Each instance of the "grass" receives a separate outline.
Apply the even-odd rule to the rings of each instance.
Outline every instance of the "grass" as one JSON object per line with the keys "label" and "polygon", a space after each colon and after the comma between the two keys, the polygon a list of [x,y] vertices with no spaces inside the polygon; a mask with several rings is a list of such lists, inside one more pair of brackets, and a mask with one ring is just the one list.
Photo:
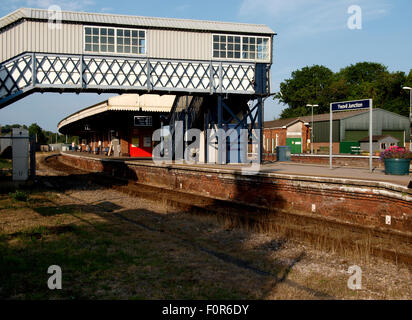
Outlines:
{"label": "grass", "polygon": [[0,157],[0,169],[12,169],[12,161],[7,159],[1,159]]}
{"label": "grass", "polygon": [[13,193],[9,193],[10,198],[16,201],[20,201],[24,202],[28,201],[29,197],[28,193],[23,191],[17,190]]}
{"label": "grass", "polygon": [[[177,252],[176,243],[161,237],[154,236],[148,231],[142,231],[123,224],[115,226],[99,222],[91,222],[92,218],[90,212],[87,219],[90,223],[82,223],[80,219],[73,223],[68,223],[79,214],[75,206],[64,205],[46,206],[40,201],[39,206],[31,205],[24,207],[2,208],[8,213],[0,216],[11,217],[14,213],[16,217],[22,216],[31,218],[29,223],[17,227],[14,232],[0,233],[0,299],[80,299],[101,298],[158,299],[241,299],[244,295],[211,280],[193,279],[193,271],[190,265],[175,264],[178,257],[168,252]],[[58,265],[62,268],[63,278],[63,291],[50,291],[46,285],[48,277],[47,268],[51,265]],[[36,220],[37,214],[44,219],[40,224]]]}
{"label": "grass", "polygon": [[[121,237],[108,239],[108,234],[92,232],[89,228],[76,226],[60,232],[43,227],[33,228],[14,236],[13,246],[8,245],[3,241],[0,247],[0,268],[1,298],[45,299],[54,298],[62,299],[117,298],[121,297],[125,298],[182,299],[210,298],[215,299],[237,299],[243,296],[216,284],[206,282],[198,288],[194,288],[192,279],[187,279],[187,275],[193,271],[187,266],[173,267],[164,252],[159,252],[148,246],[148,242],[137,239],[132,240]],[[51,292],[45,285],[48,277],[46,273],[47,267],[54,264],[60,265],[63,272],[63,289],[59,292]]]}
{"label": "grass", "polygon": [[[8,195],[0,196],[0,299],[218,299],[312,299],[316,297],[369,298],[371,293],[365,292],[355,294],[346,288],[347,276],[339,269],[334,275],[319,268],[306,274],[293,266],[308,258],[299,246],[291,250],[287,237],[265,236],[262,241],[257,234],[233,228],[237,221],[229,219],[218,222],[215,216],[194,216],[165,208],[166,213],[158,209],[138,207],[122,207],[136,198],[129,198],[118,204],[107,201],[92,201],[93,191],[78,191],[91,201],[87,204],[68,201],[54,193],[31,192],[25,202],[14,200]],[[62,269],[62,290],[48,290],[47,285],[47,270],[50,265],[59,265]],[[99,197],[107,199],[112,195],[97,190]],[[404,289],[400,288],[398,292],[390,293],[396,297],[405,295]],[[141,201],[143,205],[153,206],[147,201]],[[279,281],[283,276],[287,281]],[[286,252],[284,257],[279,252]]]}

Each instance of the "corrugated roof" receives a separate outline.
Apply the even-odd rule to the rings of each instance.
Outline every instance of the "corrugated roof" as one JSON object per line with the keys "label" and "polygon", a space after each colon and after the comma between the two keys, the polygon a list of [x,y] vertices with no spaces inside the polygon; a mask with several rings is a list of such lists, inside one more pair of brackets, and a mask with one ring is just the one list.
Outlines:
{"label": "corrugated roof", "polygon": [[[271,35],[276,34],[267,25],[226,22],[209,21],[199,20],[168,18],[146,17],[125,15],[94,13],[78,12],[62,11],[62,21],[79,23],[96,24],[121,25],[126,26],[154,28],[171,29],[196,30],[201,31],[224,32],[246,33]],[[21,8],[6,16],[0,19],[0,29],[23,18],[32,19],[49,20],[48,10],[42,9]]]}
{"label": "corrugated roof", "polygon": [[[270,121],[264,122],[264,128],[280,128],[288,125],[296,121],[296,120],[300,120],[307,123],[312,123],[312,116],[310,115],[308,116],[304,116],[292,118],[281,119]],[[344,119],[360,114],[370,111],[368,110],[356,110],[354,111],[349,111],[335,112],[333,115],[333,120],[337,120]],[[313,115],[313,122],[329,121],[330,117],[329,113],[324,114]]]}
{"label": "corrugated roof", "polygon": [[137,95],[139,94],[123,94],[121,95],[112,97],[99,103],[88,107],[68,116],[59,122],[57,126],[59,130],[69,124],[94,115],[109,111],[133,111],[156,112],[162,112],[167,113],[171,110],[176,96],[170,95],[166,95],[162,96],[153,94]]}

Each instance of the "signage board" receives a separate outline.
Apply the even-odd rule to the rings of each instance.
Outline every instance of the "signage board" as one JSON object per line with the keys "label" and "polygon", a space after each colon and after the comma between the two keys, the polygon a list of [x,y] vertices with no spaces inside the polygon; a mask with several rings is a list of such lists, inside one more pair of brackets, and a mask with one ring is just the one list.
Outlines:
{"label": "signage board", "polygon": [[333,137],[332,135],[333,117],[333,112],[338,111],[343,111],[363,109],[369,109],[369,170],[372,174],[373,169],[372,156],[372,143],[373,121],[373,115],[372,117],[373,109],[373,104],[372,99],[365,99],[363,100],[341,102],[330,103],[330,123],[329,128],[330,126],[329,149],[329,153],[330,169],[334,168],[333,167],[333,145],[332,141]]}
{"label": "signage board", "polygon": [[152,126],[152,117],[150,116],[134,116],[134,126]]}
{"label": "signage board", "polygon": [[368,99],[364,100],[349,101],[343,102],[336,102],[331,104],[332,108],[332,112],[337,111],[347,111],[352,110],[367,109],[371,107],[372,101],[371,99]]}

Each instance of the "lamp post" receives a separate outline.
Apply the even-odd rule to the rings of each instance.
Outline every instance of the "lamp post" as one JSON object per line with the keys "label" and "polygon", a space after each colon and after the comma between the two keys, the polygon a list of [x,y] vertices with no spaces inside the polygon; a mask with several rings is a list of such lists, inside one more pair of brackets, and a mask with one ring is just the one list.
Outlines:
{"label": "lamp post", "polygon": [[312,109],[312,118],[311,133],[311,153],[313,156],[313,121],[314,123],[313,116],[313,109],[314,107],[318,107],[320,105],[315,104],[317,105],[307,104],[307,107],[311,107]]}
{"label": "lamp post", "polygon": [[[409,127],[411,127],[412,121],[412,88],[410,87],[406,87],[406,86],[402,88],[405,90],[409,90],[410,94],[410,108],[409,117],[410,123]],[[409,149],[411,149],[411,134],[410,132],[409,141]]]}

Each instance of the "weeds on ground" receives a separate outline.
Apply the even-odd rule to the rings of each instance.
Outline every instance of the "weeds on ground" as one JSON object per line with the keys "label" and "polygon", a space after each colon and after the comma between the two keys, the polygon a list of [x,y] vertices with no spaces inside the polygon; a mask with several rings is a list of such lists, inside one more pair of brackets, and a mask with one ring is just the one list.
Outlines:
{"label": "weeds on ground", "polygon": [[12,164],[11,160],[5,159],[0,159],[0,169],[10,169],[12,168]]}
{"label": "weeds on ground", "polygon": [[29,197],[28,193],[23,191],[17,190],[13,193],[9,193],[9,195],[13,200],[18,201],[26,202],[28,201]]}

